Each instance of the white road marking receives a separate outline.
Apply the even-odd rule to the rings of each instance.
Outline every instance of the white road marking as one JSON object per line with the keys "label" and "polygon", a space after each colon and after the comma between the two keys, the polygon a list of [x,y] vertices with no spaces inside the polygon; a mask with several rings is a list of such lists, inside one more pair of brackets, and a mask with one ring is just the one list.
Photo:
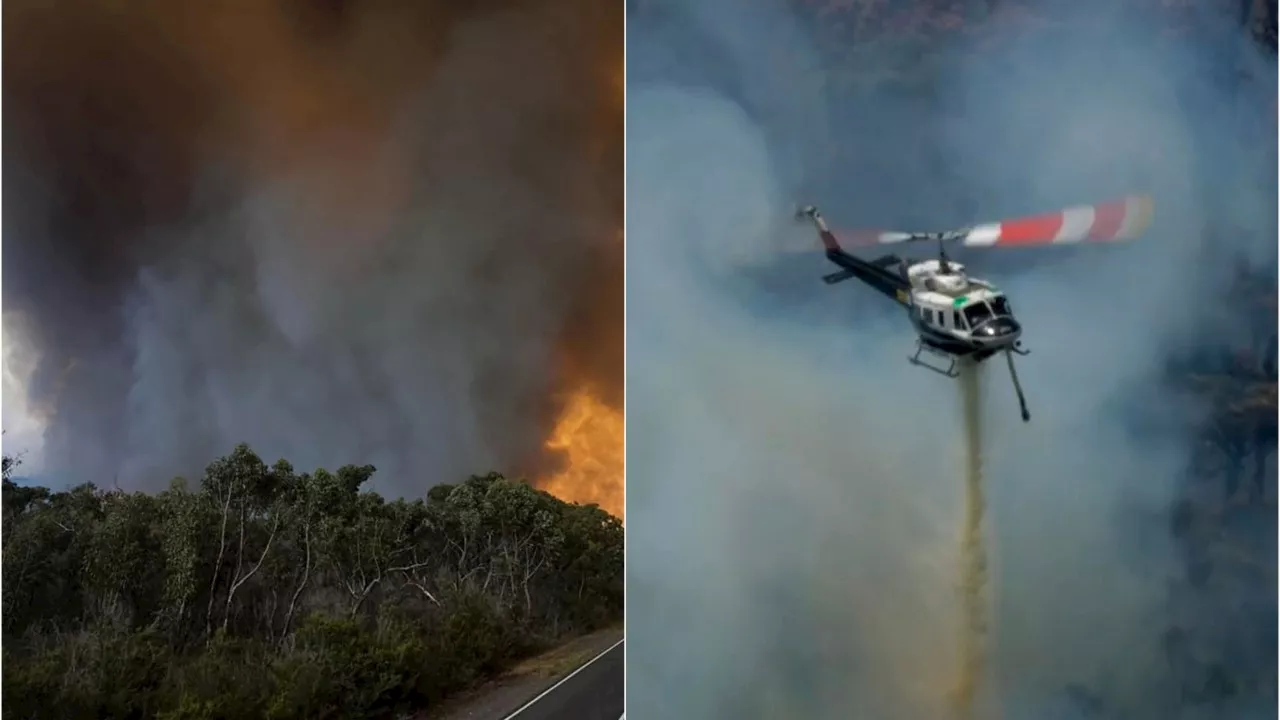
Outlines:
{"label": "white road marking", "polygon": [[504,720],[511,720],[562,685],[583,670],[625,642],[625,637],[620,640],[584,664],[524,705],[503,719]]}

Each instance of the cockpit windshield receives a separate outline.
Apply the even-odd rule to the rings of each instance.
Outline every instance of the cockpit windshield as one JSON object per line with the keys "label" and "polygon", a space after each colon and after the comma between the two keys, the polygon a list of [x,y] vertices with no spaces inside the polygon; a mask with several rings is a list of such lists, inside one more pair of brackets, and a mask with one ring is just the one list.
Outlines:
{"label": "cockpit windshield", "polygon": [[992,317],[992,311],[985,302],[979,301],[964,307],[963,312],[964,316],[967,321],[970,328],[974,328],[982,322]]}
{"label": "cockpit windshield", "polygon": [[997,316],[1011,316],[1012,314],[1005,296],[995,296],[990,302],[992,308]]}

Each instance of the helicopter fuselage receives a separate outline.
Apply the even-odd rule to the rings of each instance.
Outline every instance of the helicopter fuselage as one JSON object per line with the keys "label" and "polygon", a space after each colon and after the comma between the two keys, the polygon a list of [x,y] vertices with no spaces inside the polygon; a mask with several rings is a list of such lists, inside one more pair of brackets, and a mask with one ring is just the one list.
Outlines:
{"label": "helicopter fuselage", "polygon": [[974,360],[981,361],[1002,350],[1019,348],[1022,327],[1013,315],[1006,296],[987,281],[967,276],[961,264],[944,260],[926,260],[908,266],[906,271],[910,285],[910,318],[922,340],[937,349],[959,357],[972,356]]}
{"label": "helicopter fuselage", "polygon": [[909,264],[893,254],[873,260],[863,260],[838,249],[827,249],[827,258],[843,269],[823,278],[828,284],[856,278],[907,308],[909,319],[918,335],[921,344],[937,353],[956,358],[967,358],[980,362],[1005,349],[1020,353],[1021,326],[1012,314],[1006,296],[988,282],[967,276],[961,263],[931,259]]}
{"label": "helicopter fuselage", "polygon": [[[903,242],[918,239],[930,239],[939,241],[939,258],[910,263],[890,254],[867,262],[844,251],[816,208],[811,205],[797,209],[797,218],[807,217],[817,229],[828,259],[842,269],[823,277],[828,285],[856,277],[905,307],[918,336],[916,352],[908,361],[952,378],[959,377],[957,361],[980,363],[997,354],[1004,354],[1018,399],[1023,422],[1029,422],[1030,416],[1013,361],[1013,354],[1026,355],[1020,344],[1021,326],[1014,318],[1006,297],[988,282],[967,276],[962,265],[948,260],[942,244],[949,240],[963,240],[978,230],[928,234],[878,233],[877,242]],[[919,359],[925,351],[949,360],[949,366],[943,370]],[[1011,231],[1010,243],[1023,236]],[[1002,238],[1004,229],[1001,224],[997,239]]]}

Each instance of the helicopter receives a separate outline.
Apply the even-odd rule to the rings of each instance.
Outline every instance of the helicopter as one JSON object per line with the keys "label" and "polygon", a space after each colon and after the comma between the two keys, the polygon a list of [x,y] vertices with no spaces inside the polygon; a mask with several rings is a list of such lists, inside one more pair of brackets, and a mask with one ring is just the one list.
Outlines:
{"label": "helicopter", "polygon": [[[1006,359],[1024,422],[1030,422],[1030,415],[1012,357],[1031,353],[1021,343],[1022,327],[1013,314],[1007,295],[988,281],[967,275],[964,265],[948,259],[945,248],[952,242],[968,247],[1018,247],[1131,240],[1145,232],[1153,217],[1153,202],[1149,196],[1135,195],[1100,204],[1078,206],[1052,213],[987,223],[945,232],[864,231],[849,235],[851,245],[885,245],[937,242],[938,258],[913,261],[891,253],[869,261],[856,257],[845,250],[813,204],[796,209],[796,220],[809,220],[818,231],[827,259],[842,269],[822,277],[828,285],[856,278],[904,306],[917,336],[915,352],[907,361],[951,378],[960,377],[959,365],[966,361],[977,364],[1002,353]],[[938,365],[921,358],[922,354],[940,359]]]}

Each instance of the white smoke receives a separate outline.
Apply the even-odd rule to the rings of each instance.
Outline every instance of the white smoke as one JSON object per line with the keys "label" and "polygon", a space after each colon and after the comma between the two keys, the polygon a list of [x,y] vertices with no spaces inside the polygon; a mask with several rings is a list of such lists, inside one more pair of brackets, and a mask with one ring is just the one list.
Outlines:
{"label": "white smoke", "polygon": [[[1156,223],[1139,244],[1049,258],[1033,269],[991,278],[1009,292],[1033,354],[1020,365],[1034,420],[1023,425],[1002,366],[985,368],[988,494],[994,596],[992,668],[984,709],[1011,717],[1057,717],[1068,685],[1092,687],[1122,717],[1175,717],[1159,643],[1176,558],[1161,521],[1186,457],[1180,438],[1136,440],[1118,411],[1160,401],[1155,382],[1167,343],[1184,340],[1203,315],[1176,299],[1201,286],[1205,210],[1201,183],[1243,186],[1252,180],[1239,167],[1206,165],[1193,145],[1220,108],[1184,106],[1180,88],[1195,71],[1195,54],[1124,28],[1068,45],[1025,45],[989,50],[988,60],[939,62],[927,90],[903,97],[873,84],[843,98],[812,78],[773,97],[785,115],[751,102],[767,88],[757,57],[811,57],[804,35],[776,4],[766,2],[768,25],[746,11],[718,13],[713,24],[672,8],[661,25],[631,25],[628,109],[628,711],[637,717],[942,718],[958,641],[957,564],[963,470],[958,394],[950,382],[905,365],[913,338],[904,320],[883,310],[888,302],[854,283],[825,289],[817,278],[830,269],[815,252],[803,280],[825,295],[811,307],[784,305],[736,275],[745,256],[758,261],[794,242],[791,203],[816,201],[834,226],[936,229],[1147,191],[1156,197]],[[1274,198],[1255,194],[1244,244],[1275,220]],[[868,49],[853,74],[910,71]],[[989,257],[973,251],[961,257],[981,276]],[[835,76],[810,68],[832,87]],[[707,75],[690,82],[690,66]],[[710,46],[700,56],[692,37]]]}

